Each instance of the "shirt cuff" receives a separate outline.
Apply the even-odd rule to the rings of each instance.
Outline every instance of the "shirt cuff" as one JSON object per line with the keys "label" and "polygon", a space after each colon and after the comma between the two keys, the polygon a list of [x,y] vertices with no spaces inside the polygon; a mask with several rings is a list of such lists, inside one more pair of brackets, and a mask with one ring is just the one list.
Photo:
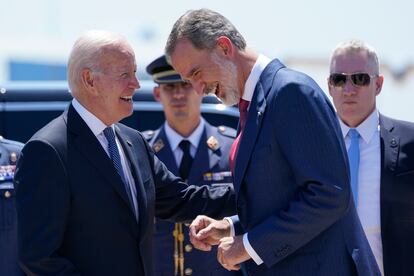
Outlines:
{"label": "shirt cuff", "polygon": [[257,265],[261,265],[263,262],[263,261],[258,255],[251,245],[250,244],[248,240],[248,233],[245,233],[243,236],[243,244],[245,248],[245,249],[249,255]]}
{"label": "shirt cuff", "polygon": [[235,236],[235,231],[233,223],[234,222],[230,219],[232,218],[226,217],[224,217],[225,221],[226,219],[230,225],[230,236],[233,237]]}

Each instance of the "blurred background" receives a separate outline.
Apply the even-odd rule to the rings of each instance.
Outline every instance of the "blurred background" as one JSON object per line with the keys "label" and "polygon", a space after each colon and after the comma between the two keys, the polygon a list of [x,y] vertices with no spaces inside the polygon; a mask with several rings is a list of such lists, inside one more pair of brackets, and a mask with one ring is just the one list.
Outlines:
{"label": "blurred background", "polygon": [[329,71],[328,62],[333,48],[340,42],[354,38],[361,39],[372,45],[378,52],[385,80],[383,90],[377,100],[380,111],[386,115],[414,122],[414,40],[411,28],[414,24],[413,2],[406,0],[385,1],[361,0],[334,1],[322,0],[304,1],[292,0],[288,1],[266,0],[249,1],[221,0],[134,1],[130,0],[102,1],[94,0],[0,0],[0,84],[13,81],[25,81],[66,80],[66,61],[70,50],[76,38],[88,29],[107,29],[123,34],[130,41],[136,52],[139,76],[142,80],[149,77],[144,73],[146,64],[162,54],[166,39],[175,20],[187,10],[206,7],[217,11],[229,18],[244,36],[249,46],[271,58],[278,58],[291,67],[305,72],[315,78],[322,88],[327,91],[326,79]]}

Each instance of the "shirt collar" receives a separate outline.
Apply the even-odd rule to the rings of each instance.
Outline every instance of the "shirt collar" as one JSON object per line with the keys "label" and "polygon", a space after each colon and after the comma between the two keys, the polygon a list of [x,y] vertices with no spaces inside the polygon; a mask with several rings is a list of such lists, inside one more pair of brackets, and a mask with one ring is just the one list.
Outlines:
{"label": "shirt collar", "polygon": [[177,148],[180,142],[184,139],[189,141],[193,147],[197,148],[201,138],[204,129],[205,123],[204,119],[200,117],[200,122],[196,128],[191,134],[190,136],[186,137],[182,136],[178,133],[169,125],[167,121],[165,122],[164,126],[166,135],[169,141],[172,151],[174,152]]}
{"label": "shirt collar", "polygon": [[[359,124],[356,128],[356,129],[365,142],[368,143],[370,142],[376,132],[379,131],[379,114],[376,108],[361,124]],[[350,127],[345,124],[342,120],[339,120],[340,124],[340,125],[344,139],[345,139],[347,135],[350,128]]]}
{"label": "shirt collar", "polygon": [[[85,122],[91,130],[95,136],[99,136],[102,132],[107,126],[93,114],[89,111],[83,106],[74,98],[72,101],[72,104],[74,108]],[[111,125],[112,128],[114,128],[114,125]]]}
{"label": "shirt collar", "polygon": [[260,54],[257,59],[246,81],[243,94],[242,99],[250,102],[252,99],[254,91],[258,81],[259,81],[260,76],[266,67],[271,61],[270,59],[265,56],[261,54]]}

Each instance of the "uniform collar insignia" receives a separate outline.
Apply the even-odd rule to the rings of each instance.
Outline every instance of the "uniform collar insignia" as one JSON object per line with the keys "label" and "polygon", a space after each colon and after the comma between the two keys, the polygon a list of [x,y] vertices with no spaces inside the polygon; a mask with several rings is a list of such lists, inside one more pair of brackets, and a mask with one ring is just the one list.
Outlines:
{"label": "uniform collar insignia", "polygon": [[207,140],[206,142],[209,148],[214,151],[219,147],[219,143],[217,139],[217,138],[213,137],[215,136],[210,136]]}
{"label": "uniform collar insignia", "polygon": [[156,153],[160,151],[164,146],[165,145],[162,139],[161,138],[157,140],[153,145],[153,149]]}

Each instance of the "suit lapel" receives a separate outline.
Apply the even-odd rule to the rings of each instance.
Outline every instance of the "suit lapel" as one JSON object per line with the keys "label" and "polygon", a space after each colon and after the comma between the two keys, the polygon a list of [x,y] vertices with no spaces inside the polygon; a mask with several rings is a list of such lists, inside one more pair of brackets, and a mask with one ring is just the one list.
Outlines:
{"label": "suit lapel", "polygon": [[276,75],[279,70],[285,66],[276,59],[275,59],[263,71],[257,84],[250,105],[246,124],[241,138],[239,144],[235,165],[234,186],[237,194],[241,184],[251,157],[258,134],[261,128],[263,118],[266,108],[266,97],[272,88],[274,89]]}
{"label": "suit lapel", "polygon": [[178,175],[178,167],[172,151],[171,148],[169,141],[165,133],[165,129],[162,126],[159,132],[159,133],[155,139],[153,140],[153,144],[158,142],[158,144],[162,143],[163,146],[157,151],[156,152],[157,157],[162,161],[173,174]]}
{"label": "suit lapel", "polygon": [[239,191],[241,182],[245,174],[245,171],[248,165],[261,125],[263,116],[266,106],[266,100],[264,96],[264,92],[262,87],[259,82],[255,90],[253,98],[250,104],[249,111],[245,127],[241,136],[238,148],[235,165],[235,173],[234,184],[237,193]]}
{"label": "suit lapel", "polygon": [[207,139],[206,134],[206,128],[205,128],[201,136],[197,150],[193,161],[188,180],[188,183],[194,184],[199,182],[205,172],[209,171],[209,154],[206,142]]}
{"label": "suit lapel", "polygon": [[394,174],[397,167],[397,163],[400,145],[400,138],[395,134],[393,122],[386,117],[380,114],[379,118],[380,130],[381,163],[380,198],[381,233],[384,251],[384,258],[386,259],[390,253],[387,244],[383,242],[389,240],[387,229],[389,229],[386,224],[389,213],[389,206],[386,204],[392,200],[386,198],[396,194],[392,192],[394,190],[392,186]]}
{"label": "suit lapel", "polygon": [[73,141],[74,145],[96,169],[106,179],[108,184],[111,185],[118,195],[122,198],[125,203],[132,211],[130,203],[120,176],[116,171],[109,157],[95,136],[80,116],[75,110],[71,104],[67,114],[67,120],[68,130],[73,134],[75,134]]}

